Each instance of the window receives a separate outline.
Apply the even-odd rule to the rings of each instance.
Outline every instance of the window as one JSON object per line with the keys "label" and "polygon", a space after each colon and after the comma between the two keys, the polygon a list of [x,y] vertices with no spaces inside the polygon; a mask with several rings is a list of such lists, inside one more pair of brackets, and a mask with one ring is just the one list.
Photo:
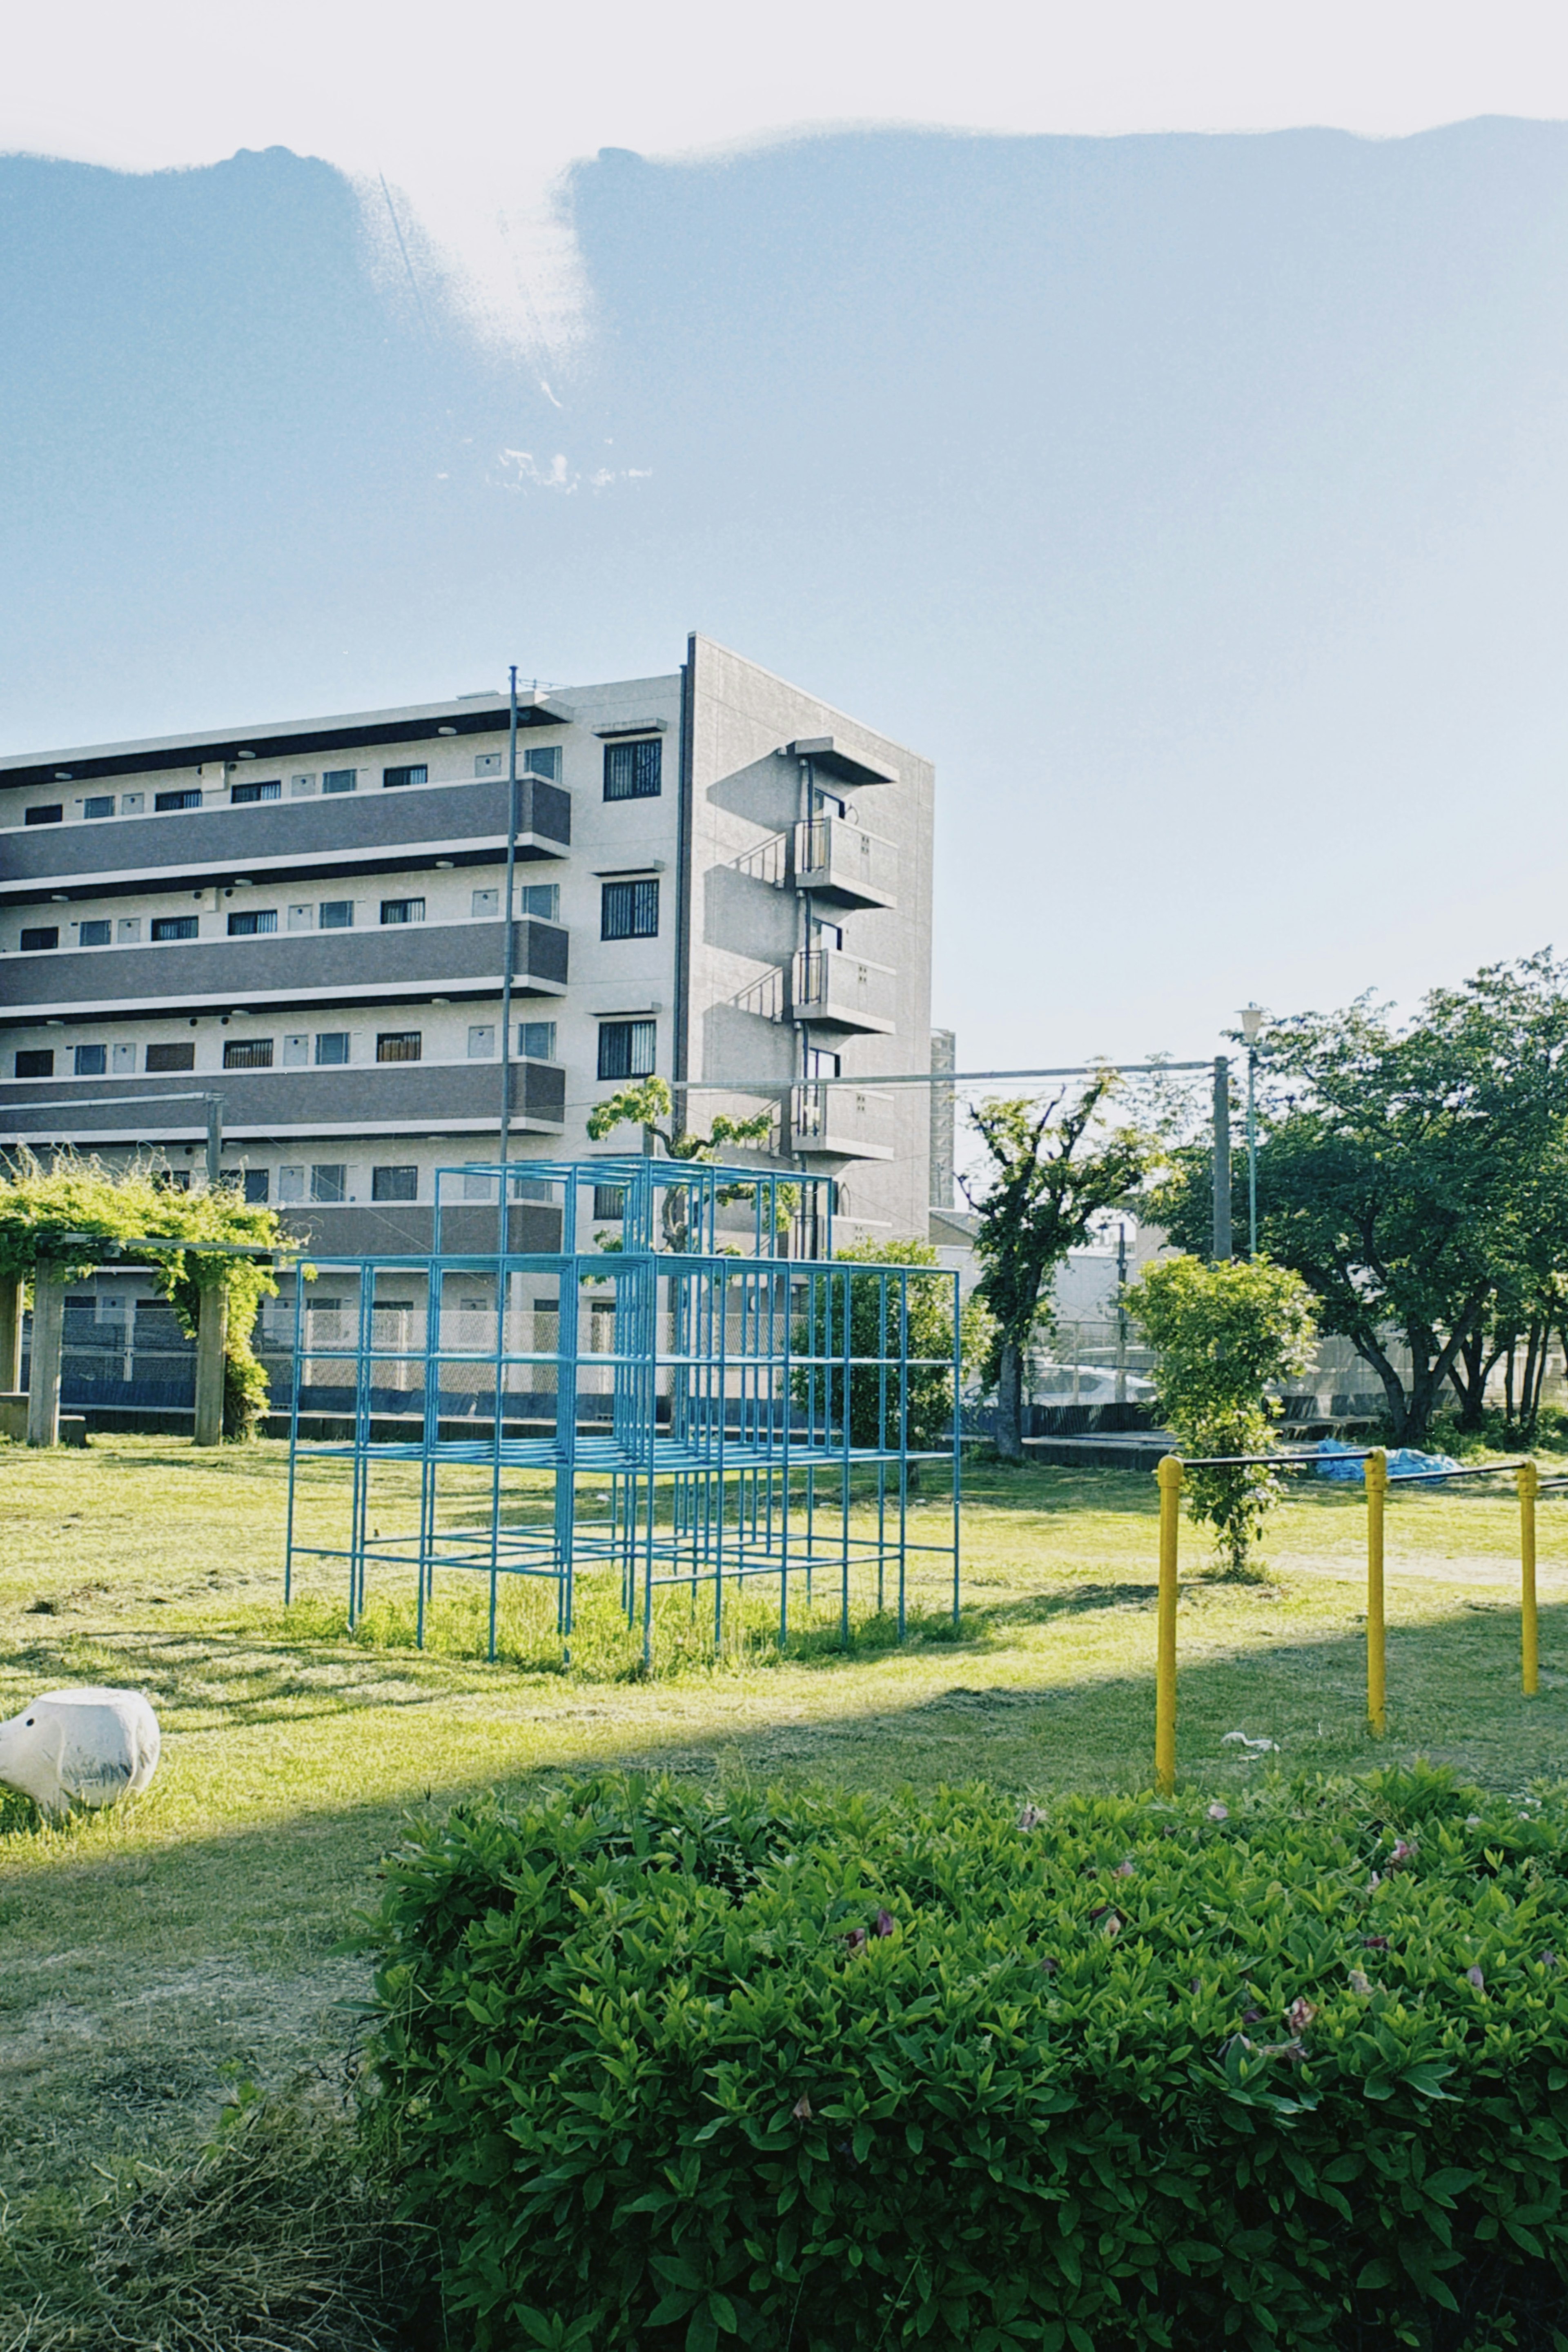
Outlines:
{"label": "window", "polygon": [[470,1025],[468,1032],[468,1058],[489,1058],[495,1054],[496,1030],[493,1024]]}
{"label": "window", "polygon": [[319,1033],[315,1038],[315,1062],[318,1066],[345,1066],[350,1061],[350,1033]]}
{"label": "window", "polygon": [[153,1180],[155,1186],[164,1191],[188,1192],[192,1187],[192,1175],[189,1170],[166,1169],[154,1171]]}
{"label": "window", "polygon": [[156,793],[154,796],[154,812],[171,812],[202,808],[203,795],[200,789],[182,789]]}
{"label": "window", "polygon": [[121,944],[140,942],[142,936],[142,919],[135,917],[119,919],[117,926],[117,938]]}
{"label": "window", "polygon": [[471,895],[471,917],[477,919],[493,919],[498,918],[500,895],[499,888],[474,889]]}
{"label": "window", "polygon": [[356,788],[357,771],[353,769],[322,772],[321,788],[324,794],[353,793]]}
{"label": "window", "polygon": [[145,1069],[149,1072],[182,1072],[194,1070],[195,1065],[195,1046],[192,1042],[149,1044],[145,1055]]}
{"label": "window", "polygon": [[426,900],[421,897],[383,900],[380,908],[380,919],[383,926],[423,922],[425,919]]}
{"label": "window", "polygon": [[652,1075],[655,1069],[657,1023],[651,1019],[602,1022],[599,1028],[597,1075],[601,1080],[624,1080]]}
{"label": "window", "polygon": [[243,1196],[247,1204],[263,1205],[268,1203],[269,1197],[269,1172],[265,1170],[247,1170],[243,1173]]}
{"label": "window", "polygon": [[226,1069],[268,1068],[272,1067],[274,1055],[274,1041],[270,1038],[247,1038],[224,1042],[223,1066]]}
{"label": "window", "polygon": [[656,937],[658,929],[658,883],[656,879],[605,883],[602,888],[601,940],[607,940]]}
{"label": "window", "polygon": [[60,823],[63,819],[63,803],[36,805],[25,811],[25,824],[28,826]]}
{"label": "window", "polygon": [[279,1204],[302,1202],[305,1197],[305,1171],[303,1167],[279,1167],[278,1198]]}
{"label": "window", "polygon": [[53,1076],[54,1056],[53,1049],[17,1049],[15,1057],[15,1076],[18,1078],[45,1078]]}
{"label": "window", "polygon": [[662,740],[657,737],[652,740],[605,744],[604,766],[604,797],[606,802],[658,796],[661,790]]}
{"label": "window", "polygon": [[58,926],[24,928],[20,934],[20,950],[25,952],[47,950],[58,948],[59,937]]}
{"label": "window", "polygon": [[92,1076],[107,1075],[107,1048],[104,1044],[78,1045],[74,1050],[74,1075],[78,1076]]}
{"label": "window", "polygon": [[288,929],[291,932],[302,932],[310,930],[313,927],[314,908],[308,905],[290,905],[287,911]]}
{"label": "window", "polygon": [[234,785],[231,789],[231,805],[238,805],[275,801],[281,797],[281,781],[247,782]]}
{"label": "window", "polygon": [[396,1202],[412,1202],[416,1200],[418,1189],[418,1171],[416,1166],[374,1166],[372,1181],[372,1196],[374,1201]]}
{"label": "window", "polygon": [[475,754],[474,761],[474,773],[476,777],[494,777],[502,773],[503,761],[500,752],[492,751]]}
{"label": "window", "polygon": [[114,814],[115,804],[114,796],[110,794],[88,797],[83,802],[83,815],[87,820],[111,817]]}
{"label": "window", "polygon": [[376,1056],[378,1063],[416,1062],[422,1058],[422,1033],[416,1032],[380,1033],[377,1037]]}
{"label": "window", "polygon": [[317,788],[315,776],[311,774],[294,774],[289,780],[290,797],[302,797],[314,796]]}
{"label": "window", "polygon": [[314,1203],[342,1203],[346,1198],[346,1167],[342,1162],[313,1165],[310,1171],[310,1199]]}
{"label": "window", "polygon": [[425,763],[385,767],[383,772],[383,783],[384,790],[412,785],[422,785],[427,782],[427,767]]}
{"label": "window", "polygon": [[554,1060],[556,1048],[556,1024],[552,1022],[532,1022],[520,1024],[518,1034],[518,1052],[524,1059]]}
{"label": "window", "polygon": [[300,1067],[308,1066],[310,1058],[310,1040],[309,1034],[294,1034],[284,1036],[283,1042],[282,1063],[284,1067]]}
{"label": "window", "polygon": [[518,893],[520,910],[523,915],[555,922],[559,919],[560,889],[558,884],[524,886]]}
{"label": "window", "polygon": [[227,932],[230,937],[245,937],[276,934],[278,928],[277,909],[256,909],[245,912],[231,912],[227,919]]}
{"label": "window", "polygon": [[497,1179],[471,1164],[463,1176],[462,1197],[465,1202],[495,1202],[498,1197]]}
{"label": "window", "polygon": [[322,901],[318,911],[318,923],[321,929],[345,928],[352,928],[353,923],[354,901]]}
{"label": "window", "polygon": [[595,1219],[622,1220],[625,1213],[626,1187],[615,1184],[596,1184],[594,1189],[593,1204],[593,1214]]}
{"label": "window", "polygon": [[93,919],[81,921],[79,928],[79,944],[83,947],[109,946],[111,937],[111,924],[110,919]]}
{"label": "window", "polygon": [[527,749],[522,752],[522,767],[524,772],[552,782],[560,782],[562,753],[559,746]]}
{"label": "window", "polygon": [[195,916],[153,918],[151,923],[151,937],[153,941],[170,941],[195,939],[199,932],[199,919]]}

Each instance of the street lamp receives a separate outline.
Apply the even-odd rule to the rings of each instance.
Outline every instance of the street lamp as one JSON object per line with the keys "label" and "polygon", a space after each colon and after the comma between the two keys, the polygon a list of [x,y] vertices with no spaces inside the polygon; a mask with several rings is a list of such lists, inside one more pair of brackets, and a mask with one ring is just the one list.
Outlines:
{"label": "street lamp", "polygon": [[1253,1002],[1238,1013],[1247,1051],[1247,1144],[1249,1228],[1248,1262],[1256,1258],[1258,1237],[1256,1093],[1257,1043],[1265,1016],[1264,1009]]}

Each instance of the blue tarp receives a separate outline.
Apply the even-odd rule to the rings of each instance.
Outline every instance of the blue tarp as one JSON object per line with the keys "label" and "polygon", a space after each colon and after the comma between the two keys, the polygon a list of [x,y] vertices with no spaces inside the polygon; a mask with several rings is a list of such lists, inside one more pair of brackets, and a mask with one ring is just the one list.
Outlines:
{"label": "blue tarp", "polygon": [[[1320,1457],[1315,1473],[1320,1477],[1360,1484],[1363,1477],[1363,1460],[1343,1442],[1326,1439],[1320,1441],[1315,1450]],[[1407,1477],[1426,1472],[1459,1470],[1463,1465],[1452,1457],[1408,1448],[1390,1449],[1386,1459],[1390,1478]]]}

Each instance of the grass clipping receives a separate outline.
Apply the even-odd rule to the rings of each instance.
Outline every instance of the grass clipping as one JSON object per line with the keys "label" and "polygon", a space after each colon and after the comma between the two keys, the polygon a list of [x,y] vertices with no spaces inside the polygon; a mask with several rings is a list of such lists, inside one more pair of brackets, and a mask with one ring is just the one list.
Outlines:
{"label": "grass clipping", "polygon": [[302,2091],[268,2099],[247,2086],[226,2111],[217,2137],[195,2162],[71,2200],[58,2194],[4,2215],[0,2246],[0,2352],[95,2352],[111,2346],[131,2352],[385,2352],[400,2342],[416,2235],[397,2224],[355,2150],[352,2126],[340,2105]]}

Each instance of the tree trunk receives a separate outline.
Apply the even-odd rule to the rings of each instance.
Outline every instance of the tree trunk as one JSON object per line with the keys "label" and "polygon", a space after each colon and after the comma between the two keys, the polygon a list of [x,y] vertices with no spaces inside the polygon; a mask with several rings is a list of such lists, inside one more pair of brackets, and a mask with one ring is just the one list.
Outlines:
{"label": "tree trunk", "polygon": [[1460,1407],[1457,1427],[1468,1433],[1479,1433],[1483,1426],[1486,1385],[1497,1356],[1488,1356],[1483,1332],[1478,1328],[1466,1335],[1448,1374]]}
{"label": "tree trunk", "polygon": [[1016,1465],[1025,1462],[1022,1436],[1023,1351],[1012,1344],[1005,1341],[1000,1349],[994,1448],[1000,1460]]}

